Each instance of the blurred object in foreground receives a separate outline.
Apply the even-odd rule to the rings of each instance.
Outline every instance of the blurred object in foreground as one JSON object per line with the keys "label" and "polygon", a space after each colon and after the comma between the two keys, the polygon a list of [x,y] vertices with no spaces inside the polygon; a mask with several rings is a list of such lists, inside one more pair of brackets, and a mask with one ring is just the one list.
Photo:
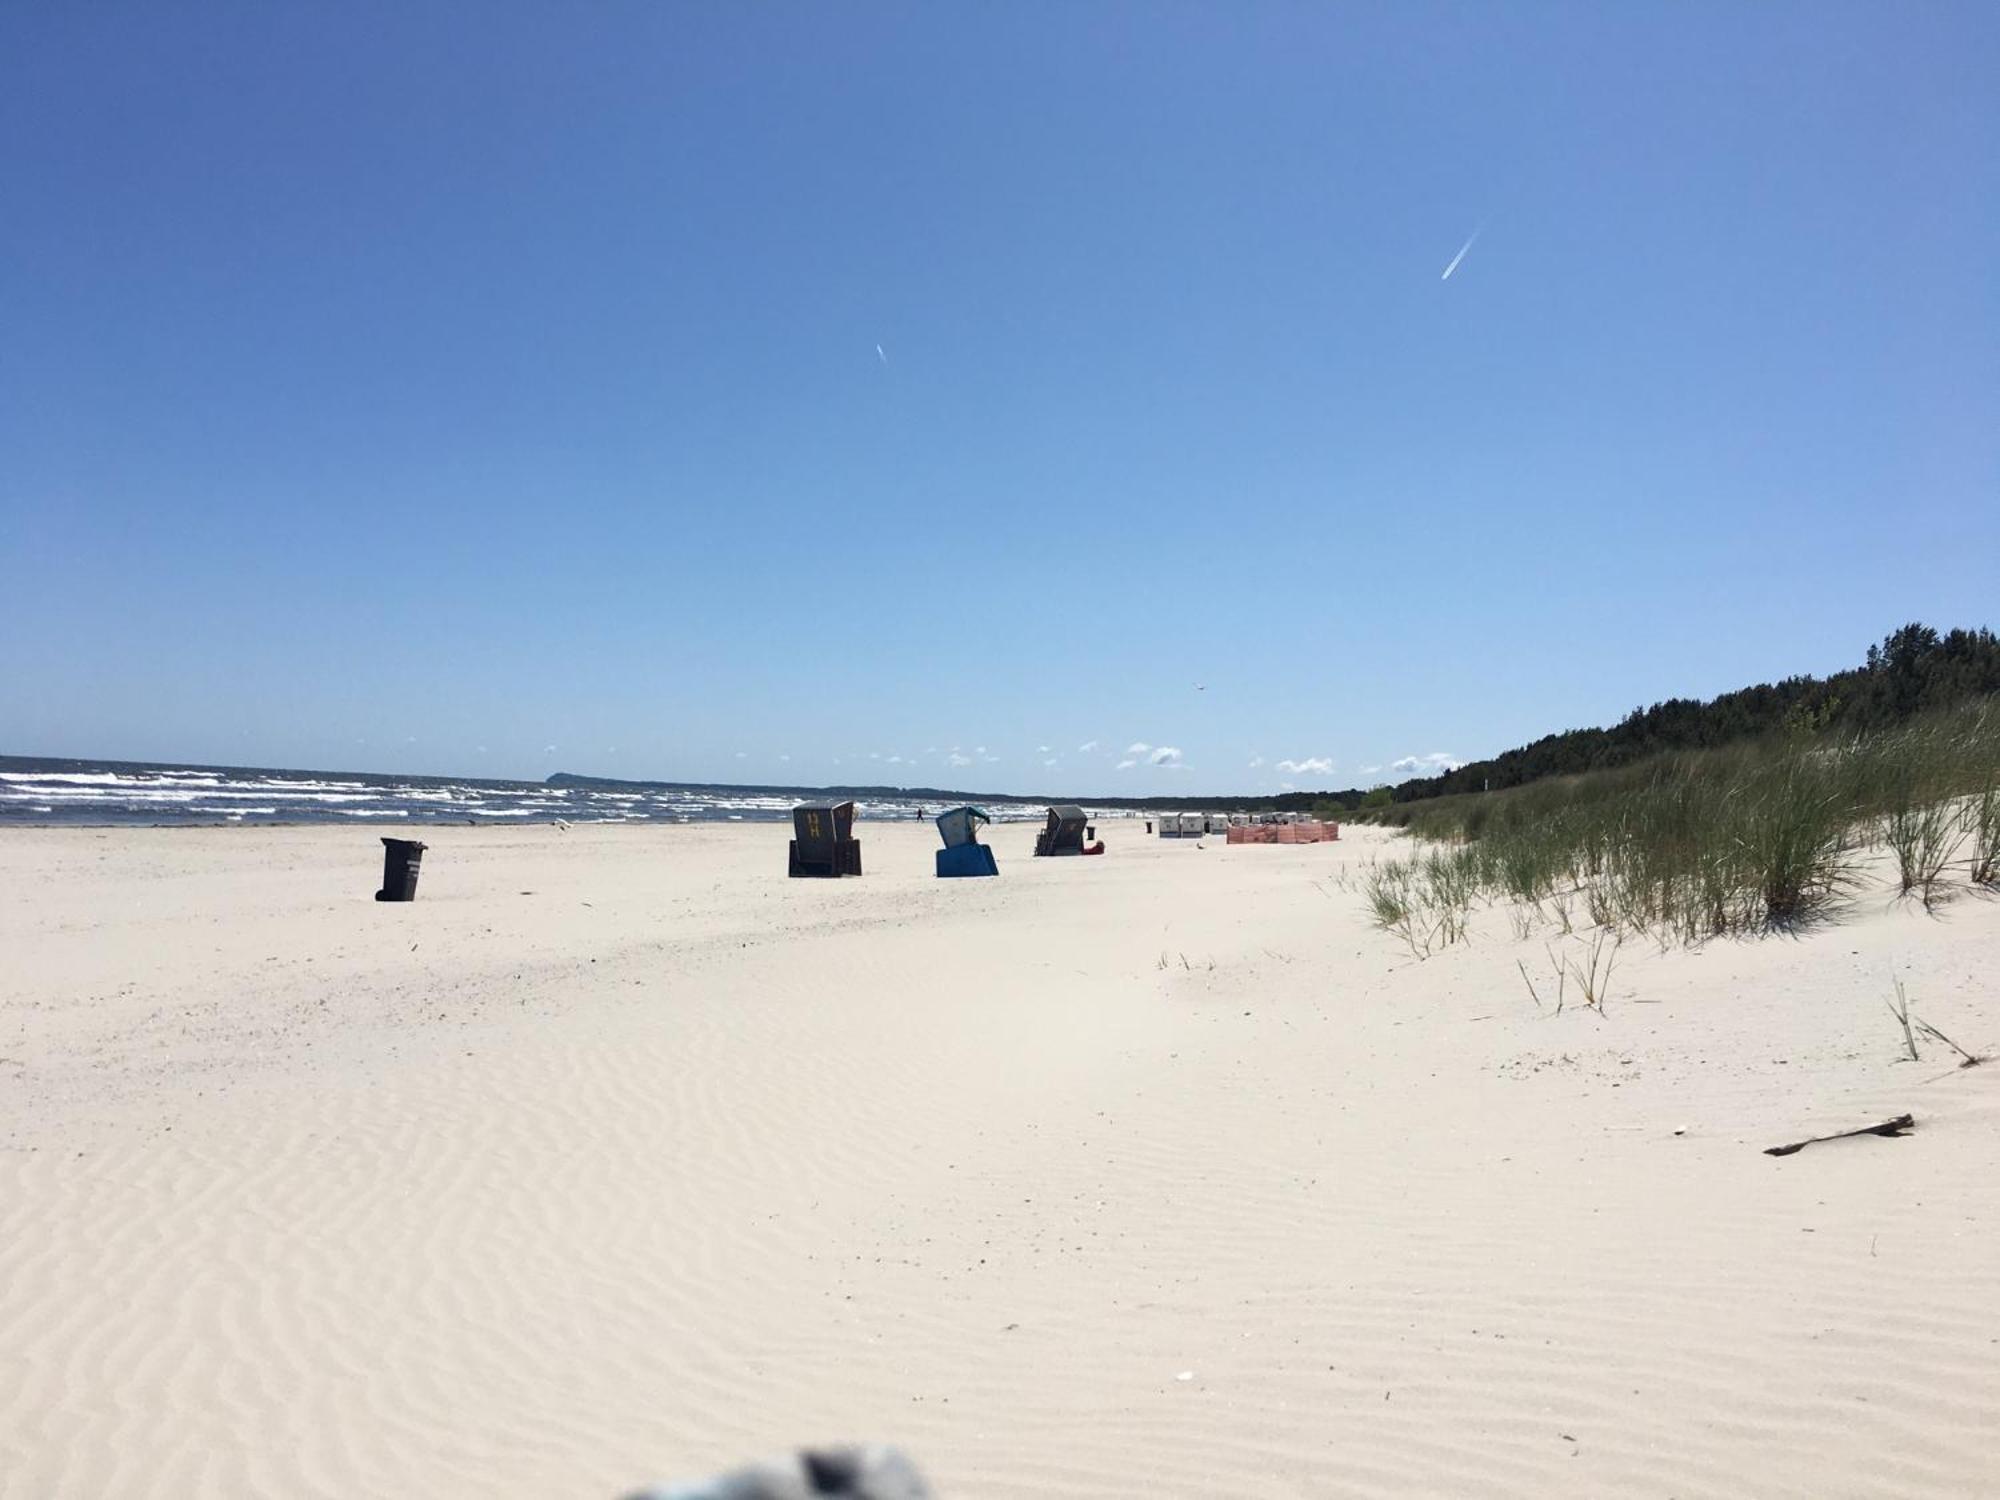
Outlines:
{"label": "blurred object in foreground", "polygon": [[898,1449],[880,1445],[853,1446],[808,1450],[699,1481],[637,1491],[627,1500],[810,1500],[817,1496],[846,1496],[858,1500],[932,1500],[932,1493],[913,1464]]}

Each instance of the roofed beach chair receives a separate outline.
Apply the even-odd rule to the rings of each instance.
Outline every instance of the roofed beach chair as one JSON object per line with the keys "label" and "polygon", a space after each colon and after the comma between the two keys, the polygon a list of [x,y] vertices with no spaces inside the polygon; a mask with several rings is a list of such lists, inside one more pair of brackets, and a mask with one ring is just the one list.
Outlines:
{"label": "roofed beach chair", "polygon": [[990,816],[980,808],[963,806],[940,813],[935,820],[945,846],[936,853],[936,875],[941,878],[955,877],[998,876],[997,864],[992,849],[977,842],[978,825],[991,822]]}
{"label": "roofed beach chair", "polygon": [[852,801],[837,803],[806,803],[793,809],[794,837],[790,844],[788,874],[792,877],[833,877],[862,875],[860,844],[852,835],[855,805]]}
{"label": "roofed beach chair", "polygon": [[1033,854],[1042,856],[1102,854],[1104,847],[1101,842],[1086,846],[1087,815],[1083,807],[1073,804],[1061,804],[1049,806],[1045,830],[1038,834]]}

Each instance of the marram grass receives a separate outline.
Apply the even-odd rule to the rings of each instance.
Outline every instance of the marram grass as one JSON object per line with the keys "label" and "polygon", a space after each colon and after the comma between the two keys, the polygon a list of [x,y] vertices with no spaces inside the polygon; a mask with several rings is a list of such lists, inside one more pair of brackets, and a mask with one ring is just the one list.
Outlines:
{"label": "marram grass", "polygon": [[1896,858],[1901,891],[1930,903],[1944,893],[1961,864],[1970,885],[1993,885],[2000,867],[2000,699],[1987,698],[1875,734],[1791,737],[1662,756],[1626,768],[1546,780],[1506,791],[1439,798],[1360,812],[1354,817],[1399,828],[1434,847],[1410,859],[1384,862],[1371,872],[1368,891],[1376,920],[1423,951],[1464,939],[1474,901],[1509,902],[1568,930],[1577,914],[1596,926],[1652,935],[1663,943],[1694,942],[1724,934],[1797,928],[1830,915],[1854,886],[1867,847],[1886,843]]}

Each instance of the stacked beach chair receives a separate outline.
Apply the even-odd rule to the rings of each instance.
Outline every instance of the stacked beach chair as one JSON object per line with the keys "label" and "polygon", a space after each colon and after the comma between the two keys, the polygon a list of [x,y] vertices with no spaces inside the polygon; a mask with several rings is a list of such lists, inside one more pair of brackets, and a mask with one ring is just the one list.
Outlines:
{"label": "stacked beach chair", "polygon": [[1227,843],[1232,844],[1303,844],[1338,841],[1340,825],[1307,819],[1288,822],[1232,825],[1227,829]]}

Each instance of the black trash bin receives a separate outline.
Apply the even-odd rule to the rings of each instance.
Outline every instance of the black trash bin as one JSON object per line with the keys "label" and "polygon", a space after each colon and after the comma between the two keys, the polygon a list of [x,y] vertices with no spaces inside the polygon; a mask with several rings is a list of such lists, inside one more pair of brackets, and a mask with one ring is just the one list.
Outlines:
{"label": "black trash bin", "polygon": [[383,884],[374,896],[377,901],[408,902],[415,898],[422,855],[427,846],[421,842],[383,837],[385,849]]}

